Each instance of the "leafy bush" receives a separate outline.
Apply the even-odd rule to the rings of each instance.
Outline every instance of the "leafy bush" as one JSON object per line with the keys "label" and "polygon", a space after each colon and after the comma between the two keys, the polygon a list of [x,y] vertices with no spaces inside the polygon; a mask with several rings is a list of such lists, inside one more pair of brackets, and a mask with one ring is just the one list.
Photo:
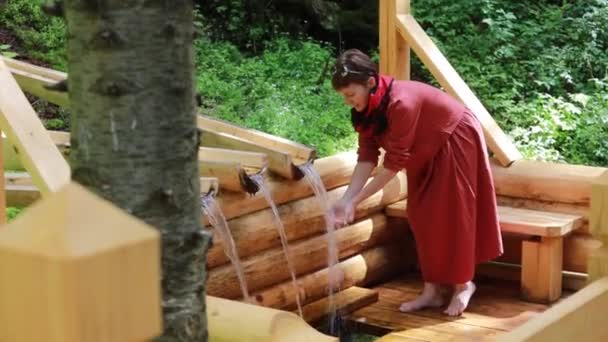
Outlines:
{"label": "leafy bush", "polygon": [[3,6],[0,6],[0,26],[11,30],[20,40],[27,52],[28,56],[43,61],[50,63],[54,68],[64,71],[67,69],[65,44],[66,40],[65,35],[65,25],[62,19],[54,17],[50,17],[41,10],[41,4],[46,2],[43,0],[7,0]]}
{"label": "leafy bush", "polygon": [[197,60],[197,86],[204,98],[203,111],[207,114],[290,139],[315,147],[320,155],[326,155],[354,147],[355,135],[350,123],[348,108],[342,104],[342,100],[330,86],[325,65],[332,62],[331,50],[311,40],[297,41],[286,38],[280,38],[268,43],[260,56],[246,58],[241,54],[236,46],[228,43],[214,43],[204,37],[195,43]]}

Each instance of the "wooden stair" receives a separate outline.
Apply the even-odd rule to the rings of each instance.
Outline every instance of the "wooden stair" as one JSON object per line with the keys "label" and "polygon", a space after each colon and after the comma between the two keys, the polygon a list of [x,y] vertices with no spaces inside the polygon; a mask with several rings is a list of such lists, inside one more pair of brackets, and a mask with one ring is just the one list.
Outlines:
{"label": "wooden stair", "polygon": [[[502,206],[498,206],[498,213],[502,232],[527,236],[529,239],[523,241],[522,250],[522,258],[521,287],[523,297],[530,301],[545,303],[550,303],[561,297],[562,289],[563,249],[563,238],[583,225],[583,217],[575,215]],[[403,200],[385,207],[385,214],[390,217],[407,219],[407,200]]]}

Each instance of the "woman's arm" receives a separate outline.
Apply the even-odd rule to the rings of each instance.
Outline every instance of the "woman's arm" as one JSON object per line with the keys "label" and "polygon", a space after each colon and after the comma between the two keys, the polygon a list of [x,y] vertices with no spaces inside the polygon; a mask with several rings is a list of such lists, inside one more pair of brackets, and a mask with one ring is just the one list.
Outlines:
{"label": "woman's arm", "polygon": [[383,168],[379,173],[375,175],[371,182],[365,186],[362,190],[355,195],[352,200],[354,208],[361,202],[383,188],[396,174],[397,172],[391,169]]}
{"label": "woman's arm", "polygon": [[375,167],[375,164],[371,162],[358,162],[355,167],[355,168],[351,177],[351,181],[346,192],[341,198],[345,201],[352,201],[357,194],[361,191]]}

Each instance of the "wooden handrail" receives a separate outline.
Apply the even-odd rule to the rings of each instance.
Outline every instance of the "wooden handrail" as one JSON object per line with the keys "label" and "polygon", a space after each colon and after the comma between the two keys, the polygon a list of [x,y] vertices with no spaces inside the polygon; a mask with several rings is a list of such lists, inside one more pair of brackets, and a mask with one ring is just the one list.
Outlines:
{"label": "wooden handrail", "polygon": [[0,60],[0,82],[2,86],[0,90],[0,127],[14,146],[22,163],[31,175],[34,183],[40,190],[43,196],[55,191],[70,182],[70,167],[56,146],[22,91],[3,60]]}
{"label": "wooden handrail", "polygon": [[412,15],[404,14],[397,14],[396,29],[405,39],[421,60],[446,91],[458,99],[474,113],[480,121],[483,128],[488,146],[503,166],[507,166],[516,160],[522,159],[523,157],[511,140],[507,137],[472,91],[429,37],[420,26]]}

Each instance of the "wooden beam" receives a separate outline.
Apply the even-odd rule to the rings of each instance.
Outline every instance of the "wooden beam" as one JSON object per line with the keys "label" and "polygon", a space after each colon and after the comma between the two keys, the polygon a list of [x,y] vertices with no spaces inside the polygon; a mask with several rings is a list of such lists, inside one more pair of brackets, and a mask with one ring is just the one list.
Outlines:
{"label": "wooden beam", "polygon": [[211,296],[206,296],[209,341],[279,341],[302,342],[314,341],[323,342],[338,342],[338,338],[322,334],[306,323],[303,319],[292,313]]}
{"label": "wooden beam", "polygon": [[50,69],[37,66],[13,59],[3,58],[6,64],[22,90],[64,108],[69,107],[69,101],[67,92],[60,92],[47,89],[46,86],[53,85],[67,78],[67,74]]}
{"label": "wooden beam", "polygon": [[252,180],[240,163],[236,162],[199,160],[199,170],[200,176],[217,178],[220,188],[237,192],[245,192],[250,194],[254,194],[259,190],[259,186]]}
{"label": "wooden beam", "polygon": [[406,80],[410,78],[410,49],[402,35],[397,30],[396,22],[397,20],[397,15],[403,15],[410,14],[410,0],[391,0],[389,3],[389,12],[388,19],[389,33],[388,37],[389,71],[390,75],[400,80]]}
{"label": "wooden beam", "polygon": [[264,147],[271,150],[279,151],[291,155],[293,160],[297,163],[302,163],[316,158],[316,151],[308,146],[283,138],[252,129],[241,127],[223,120],[201,115],[197,115],[197,119],[198,127],[202,129],[207,130],[224,133],[246,140],[256,145]]}
{"label": "wooden beam", "polygon": [[217,148],[221,148],[255,152],[266,154],[268,159],[268,169],[281,176],[290,179],[299,179],[302,175],[298,172],[297,168],[293,163],[291,155],[283,152],[262,146],[252,142],[229,134],[203,129],[202,128],[201,141],[201,146]]}
{"label": "wooden beam", "polygon": [[575,341],[596,342],[608,341],[608,326],[605,313],[608,306],[608,277],[604,277],[566,298],[561,302],[510,332],[500,336],[498,341],[511,342],[525,341],[530,342],[542,342],[546,341],[557,342]]}
{"label": "wooden beam", "polygon": [[218,148],[201,147],[199,150],[199,160],[203,160],[213,162],[237,162],[244,167],[247,167],[259,169],[263,169],[267,167],[267,156],[262,153],[250,152]]}
{"label": "wooden beam", "polygon": [[333,309],[339,316],[343,316],[378,301],[378,292],[374,290],[353,286],[342,291],[335,293],[333,299],[332,305],[330,308],[330,302],[328,297],[319,300],[306,305],[302,309],[303,317],[305,321],[313,323],[321,320],[332,314]]}
{"label": "wooden beam", "polygon": [[513,143],[504,133],[472,91],[451,65],[441,52],[416,21],[413,16],[406,14],[398,14],[396,24],[398,30],[418,56],[446,91],[458,99],[476,115],[480,122],[484,130],[485,138],[490,149],[503,166],[509,166],[512,162],[523,158],[521,154]]}
{"label": "wooden beam", "polygon": [[70,167],[54,143],[8,69],[2,60],[0,60],[0,83],[4,89],[0,93],[0,128],[14,145],[20,158],[21,162],[32,176],[34,182],[44,196],[59,189],[70,182]]}
{"label": "wooden beam", "polygon": [[390,74],[389,51],[389,35],[394,31],[390,29],[390,7],[394,0],[379,0],[379,17],[378,19],[379,25],[378,29],[379,33],[379,56],[380,54],[379,72],[383,74]]}

